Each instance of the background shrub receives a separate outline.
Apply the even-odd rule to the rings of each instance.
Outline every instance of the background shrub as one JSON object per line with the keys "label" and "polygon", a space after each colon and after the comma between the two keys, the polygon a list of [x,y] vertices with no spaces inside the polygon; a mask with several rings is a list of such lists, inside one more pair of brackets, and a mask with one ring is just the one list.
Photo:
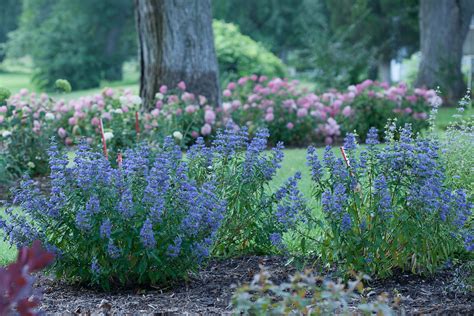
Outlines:
{"label": "background shrub", "polygon": [[351,109],[351,119],[345,119],[339,115],[338,120],[341,124],[342,129],[347,133],[357,131],[363,141],[370,128],[375,127],[381,132],[389,119],[396,118],[399,125],[410,124],[415,133],[420,131],[428,127],[428,113],[433,103],[441,101],[434,90],[418,89],[409,89],[406,85],[402,83],[396,86],[389,86],[383,83],[377,84],[369,80],[348,88],[348,93],[357,95],[349,102]]}
{"label": "background shrub", "polygon": [[226,82],[233,80],[237,80],[239,77],[246,76],[253,74],[264,75],[274,77],[280,77],[285,75],[286,71],[285,66],[281,60],[259,43],[254,41],[249,37],[240,33],[238,26],[220,21],[214,19],[213,24],[215,47],[220,71],[221,81]]}
{"label": "background shrub", "polygon": [[51,178],[52,188],[49,198],[40,193],[31,180],[25,181],[16,193],[13,203],[19,206],[18,212],[7,208],[7,219],[0,222],[2,228],[12,243],[18,246],[28,244],[34,239],[39,239],[59,256],[53,267],[57,274],[68,279],[97,284],[106,289],[115,284],[125,285],[159,283],[184,277],[206,259],[225,210],[225,204],[214,192],[214,186],[207,182],[198,185],[187,177],[187,164],[182,160],[180,148],[174,145],[171,139],[167,139],[162,147],[153,154],[146,146],[124,152],[123,164],[115,170],[102,155],[92,151],[85,145],[80,146],[72,166],[68,166],[68,160],[59,154],[53,145],[50,154]]}

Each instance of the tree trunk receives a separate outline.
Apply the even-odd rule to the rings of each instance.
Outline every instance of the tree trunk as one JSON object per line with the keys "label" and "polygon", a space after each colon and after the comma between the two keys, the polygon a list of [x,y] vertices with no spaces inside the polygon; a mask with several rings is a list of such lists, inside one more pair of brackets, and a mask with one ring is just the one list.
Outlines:
{"label": "tree trunk", "polygon": [[470,0],[421,0],[420,7],[420,31],[421,61],[415,86],[425,86],[431,88],[436,88],[439,86],[449,105],[454,105],[466,93],[466,87],[461,70],[461,63],[463,51],[463,45],[469,29],[471,18],[474,12],[474,1]]}
{"label": "tree trunk", "polygon": [[155,95],[161,85],[166,85],[170,88],[175,88],[180,81],[184,81],[187,87],[187,91],[207,97],[211,105],[220,105],[220,94],[218,76],[218,66],[215,52],[212,25],[211,0],[135,0],[136,22],[139,36],[141,69],[140,88],[140,94],[144,101],[144,107],[148,109],[152,108]]}
{"label": "tree trunk", "polygon": [[123,76],[123,70],[122,72],[123,62],[123,52],[120,51],[120,44],[121,36],[123,31],[124,25],[123,23],[119,23],[112,27],[107,33],[106,37],[104,53],[105,59],[104,79],[110,81],[117,81],[122,80]]}
{"label": "tree trunk", "polygon": [[379,58],[377,70],[378,70],[378,79],[382,82],[386,82],[390,84],[392,83],[391,76],[391,62],[389,58],[381,57]]}

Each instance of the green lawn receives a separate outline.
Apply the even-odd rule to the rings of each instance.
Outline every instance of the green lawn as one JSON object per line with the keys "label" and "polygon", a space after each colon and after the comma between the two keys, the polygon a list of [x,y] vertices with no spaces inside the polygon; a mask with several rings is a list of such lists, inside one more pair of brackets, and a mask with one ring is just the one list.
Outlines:
{"label": "green lawn", "polygon": [[[129,88],[138,93],[139,73],[134,65],[126,63],[123,69],[123,80],[114,82],[103,81],[99,88],[88,89],[84,90],[75,91],[73,86],[73,92],[68,94],[61,94],[53,92],[47,94],[55,98],[63,98],[67,100],[78,98],[85,95],[100,93],[104,87],[123,88]],[[0,87],[4,87],[9,89],[13,93],[19,92],[21,88],[26,88],[31,91],[37,92],[41,92],[31,81],[32,74],[30,69],[27,67],[17,67],[10,65],[2,66],[0,63]]]}

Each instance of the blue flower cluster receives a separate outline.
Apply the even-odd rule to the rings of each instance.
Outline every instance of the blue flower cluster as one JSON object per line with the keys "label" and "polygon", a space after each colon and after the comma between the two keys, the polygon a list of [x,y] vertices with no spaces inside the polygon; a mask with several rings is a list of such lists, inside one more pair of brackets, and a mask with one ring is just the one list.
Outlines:
{"label": "blue flower cluster", "polygon": [[225,129],[218,131],[216,138],[207,146],[200,137],[187,153],[191,177],[199,183],[207,181],[213,183],[222,196],[227,200],[227,210],[223,225],[219,231],[217,244],[213,251],[227,255],[231,253],[238,254],[267,251],[272,247],[270,241],[270,233],[274,231],[275,212],[279,212],[273,206],[269,184],[280,167],[283,159],[283,144],[280,143],[270,151],[267,146],[269,134],[267,129],[258,129],[252,138],[245,127],[240,128],[230,122]]}
{"label": "blue flower cluster", "polygon": [[40,239],[51,249],[56,249],[60,254],[55,266],[59,273],[66,276],[71,271],[81,271],[82,275],[70,275],[103,285],[112,281],[126,283],[132,280],[144,283],[162,281],[186,274],[189,269],[193,269],[209,255],[226,210],[226,202],[217,195],[215,182],[199,182],[190,178],[188,165],[179,148],[171,138],[166,138],[162,146],[154,149],[141,145],[124,153],[123,163],[116,168],[112,167],[107,159],[83,143],[78,148],[73,163],[69,165],[67,157],[60,155],[55,145],[50,149],[51,191],[47,196],[40,192],[32,180],[26,179],[14,193],[15,199],[13,203],[20,211],[10,207],[6,210],[6,218],[0,220],[0,229],[5,230],[8,240],[18,245],[28,244],[34,239]]}
{"label": "blue flower cluster", "polygon": [[[394,245],[404,245],[405,257],[416,256],[419,264],[424,257],[429,264],[436,261],[431,253],[424,255],[423,243],[434,242],[430,247],[449,247],[442,250],[446,253],[464,240],[465,248],[472,251],[472,229],[469,229],[468,221],[472,211],[472,205],[465,190],[451,188],[447,185],[442,164],[439,158],[440,147],[435,139],[414,136],[409,125],[397,130],[390,124],[385,145],[379,145],[378,132],[374,127],[370,129],[366,139],[367,146],[357,156],[357,143],[355,134],[347,134],[341,151],[347,157],[337,158],[332,148],[326,148],[322,161],[318,157],[316,149],[309,146],[307,153],[307,162],[310,167],[316,196],[320,201],[324,216],[331,229],[328,237],[334,247],[362,253],[392,252],[396,254],[402,253],[396,248],[387,250]],[[406,239],[406,234],[416,233],[420,235],[411,239]],[[378,257],[374,257],[371,262],[377,262]],[[361,246],[358,251],[353,248]],[[381,248],[372,249],[376,245]]]}

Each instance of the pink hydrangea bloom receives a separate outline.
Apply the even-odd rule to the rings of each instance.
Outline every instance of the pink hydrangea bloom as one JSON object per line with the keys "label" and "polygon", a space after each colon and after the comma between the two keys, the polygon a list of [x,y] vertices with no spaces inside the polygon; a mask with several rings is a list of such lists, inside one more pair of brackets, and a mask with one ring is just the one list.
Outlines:
{"label": "pink hydrangea bloom", "polygon": [[186,85],[184,81],[180,81],[177,85],[178,88],[184,91],[185,89],[186,91]]}
{"label": "pink hydrangea bloom", "polygon": [[234,90],[236,88],[236,84],[233,82],[231,82],[227,85],[227,89],[232,90]]}
{"label": "pink hydrangea bloom", "polygon": [[203,125],[201,129],[201,134],[205,136],[211,134],[212,130],[212,128],[210,124],[207,123]]}
{"label": "pink hydrangea bloom", "polygon": [[159,89],[159,92],[163,94],[166,94],[168,90],[167,86],[166,85],[162,85]]}
{"label": "pink hydrangea bloom", "polygon": [[343,110],[342,109],[342,113],[345,117],[349,117],[352,113],[352,110],[350,106],[345,106]]}
{"label": "pink hydrangea bloom", "polygon": [[266,113],[265,117],[265,121],[270,122],[274,120],[274,114],[271,112],[267,113]]}
{"label": "pink hydrangea bloom", "polygon": [[74,117],[70,117],[68,120],[68,124],[72,126],[73,126],[77,124],[77,119]]}
{"label": "pink hydrangea bloom", "polygon": [[210,109],[205,111],[204,119],[206,123],[211,124],[213,124],[216,118],[215,112],[212,110]]}
{"label": "pink hydrangea bloom", "polygon": [[111,88],[106,88],[104,92],[104,94],[108,97],[112,97],[114,94],[114,90]]}
{"label": "pink hydrangea bloom", "polygon": [[65,129],[61,127],[60,127],[57,132],[58,132],[59,137],[62,138],[66,137],[67,133]]}
{"label": "pink hydrangea bloom", "polygon": [[308,110],[305,108],[299,108],[297,112],[297,116],[300,117],[304,117],[308,115]]}
{"label": "pink hydrangea bloom", "polygon": [[94,126],[99,126],[100,124],[100,119],[97,117],[93,117],[91,120],[91,125]]}
{"label": "pink hydrangea bloom", "polygon": [[7,106],[0,106],[0,113],[6,113],[8,109],[7,110]]}
{"label": "pink hydrangea bloom", "polygon": [[248,80],[248,78],[246,77],[241,77],[240,79],[239,77],[238,84],[241,85],[245,85]]}
{"label": "pink hydrangea bloom", "polygon": [[223,92],[223,96],[226,97],[230,97],[232,94],[231,90],[227,89],[226,88]]}
{"label": "pink hydrangea bloom", "polygon": [[105,112],[102,114],[102,118],[107,120],[111,120],[112,118],[112,117],[111,113],[107,112]]}
{"label": "pink hydrangea bloom", "polygon": [[291,130],[292,129],[294,128],[294,124],[292,122],[288,122],[286,125],[287,129]]}
{"label": "pink hydrangea bloom", "polygon": [[195,112],[196,112],[197,108],[193,105],[188,105],[187,107],[186,105],[185,111],[186,113],[191,114]]}
{"label": "pink hydrangea bloom", "polygon": [[193,101],[195,98],[194,94],[188,92],[184,92],[181,97],[182,100],[186,102],[189,101]]}
{"label": "pink hydrangea bloom", "polygon": [[242,105],[240,101],[241,100],[236,100],[232,101],[232,107],[233,109],[237,109]]}

